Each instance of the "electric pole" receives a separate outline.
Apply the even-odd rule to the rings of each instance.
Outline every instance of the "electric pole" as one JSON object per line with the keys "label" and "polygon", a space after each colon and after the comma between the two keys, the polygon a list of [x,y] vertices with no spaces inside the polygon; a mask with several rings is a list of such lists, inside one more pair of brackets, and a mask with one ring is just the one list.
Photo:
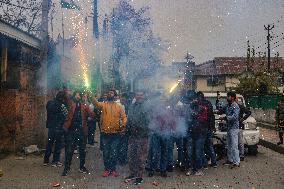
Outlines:
{"label": "electric pole", "polygon": [[265,31],[266,29],[268,33],[267,36],[267,41],[268,47],[267,45],[268,53],[268,73],[270,70],[270,65],[271,61],[270,56],[270,41],[271,37],[270,32],[274,27],[274,25],[271,26],[269,23],[266,27],[264,24]]}
{"label": "electric pole", "polygon": [[94,11],[93,26],[93,34],[97,40],[99,37],[98,22],[98,0],[94,0],[94,5],[93,3]]}

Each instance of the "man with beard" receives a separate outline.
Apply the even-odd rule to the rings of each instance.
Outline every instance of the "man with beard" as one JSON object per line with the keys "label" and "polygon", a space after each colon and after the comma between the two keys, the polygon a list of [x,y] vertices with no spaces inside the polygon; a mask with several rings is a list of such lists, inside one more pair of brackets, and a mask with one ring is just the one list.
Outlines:
{"label": "man with beard", "polygon": [[65,167],[62,176],[67,176],[70,170],[71,163],[74,151],[78,144],[79,150],[80,165],[79,172],[84,173],[89,173],[85,166],[86,146],[86,141],[88,133],[87,120],[88,115],[89,115],[94,118],[95,117],[94,113],[89,110],[88,106],[85,106],[87,105],[81,103],[81,99],[82,97],[80,92],[76,90],[73,94],[73,99],[70,103],[69,111],[63,127],[66,133],[65,140],[66,140],[65,155]]}
{"label": "man with beard", "polygon": [[236,93],[232,92],[228,92],[227,94],[227,98],[228,104],[223,108],[223,112],[227,113],[226,114],[226,117],[222,119],[225,119],[227,123],[228,132],[227,130],[227,144],[228,148],[227,153],[228,159],[226,163],[223,164],[226,165],[230,165],[232,169],[233,168],[241,166],[240,165],[240,159],[238,147],[238,143],[239,125],[239,119],[240,109],[238,105],[235,100],[236,98]]}
{"label": "man with beard", "polygon": [[115,90],[109,90],[106,102],[98,102],[95,98],[94,104],[97,108],[101,110],[101,117],[100,121],[101,131],[101,137],[103,156],[105,170],[102,174],[103,177],[107,177],[111,174],[116,177],[120,175],[119,174],[116,169],[118,158],[118,147],[121,137],[121,135],[125,134],[125,128],[127,120],[125,112],[122,106],[118,104],[114,101],[117,94]]}

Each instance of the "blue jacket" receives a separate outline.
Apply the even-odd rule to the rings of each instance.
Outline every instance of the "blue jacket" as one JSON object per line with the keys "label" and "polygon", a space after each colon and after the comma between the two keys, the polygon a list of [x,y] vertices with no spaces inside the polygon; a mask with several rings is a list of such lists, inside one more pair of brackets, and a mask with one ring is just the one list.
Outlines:
{"label": "blue jacket", "polygon": [[224,111],[226,115],[228,130],[233,129],[239,129],[239,118],[240,110],[239,105],[235,102],[230,103],[232,104],[228,104],[224,107]]}

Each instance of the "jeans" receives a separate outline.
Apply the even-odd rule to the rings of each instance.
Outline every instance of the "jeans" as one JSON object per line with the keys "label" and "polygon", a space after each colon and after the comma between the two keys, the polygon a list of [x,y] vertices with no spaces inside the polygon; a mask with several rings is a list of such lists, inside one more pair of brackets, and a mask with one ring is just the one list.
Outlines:
{"label": "jeans", "polygon": [[158,170],[158,168],[161,172],[165,172],[167,169],[168,161],[167,152],[167,148],[169,139],[167,138],[165,138],[154,133],[154,134],[151,135],[151,138],[150,145],[153,145],[149,148],[152,148],[151,154],[152,154],[149,161],[149,169],[152,171]]}
{"label": "jeans", "polygon": [[118,146],[118,161],[120,165],[124,165],[127,164],[128,157],[127,153],[128,155],[128,144],[129,136],[125,134],[126,135],[121,135],[120,142]]}
{"label": "jeans", "polygon": [[238,138],[238,146],[240,157],[244,157],[244,145],[243,130],[241,129],[239,129]]}
{"label": "jeans", "polygon": [[88,144],[94,145],[95,140],[94,139],[96,128],[96,121],[92,120],[88,120],[87,122],[88,130]]}
{"label": "jeans", "polygon": [[192,157],[192,167],[193,171],[197,171],[203,168],[204,162],[204,147],[206,136],[207,135],[200,134],[196,134],[192,136],[192,149],[191,147],[192,153],[191,151]]}
{"label": "jeans", "polygon": [[174,166],[175,164],[173,154],[174,147],[174,143],[176,143],[178,155],[178,159],[177,162],[180,166],[184,165],[184,152],[183,141],[184,139],[180,137],[179,138],[175,137],[170,137],[168,143],[167,147],[168,159],[168,166]]}
{"label": "jeans", "polygon": [[[213,133],[210,129],[207,133],[207,135],[205,141],[205,149],[204,147],[205,154],[207,154],[211,160],[211,164],[216,164],[217,162],[217,160],[213,145]],[[204,155],[204,166],[207,166],[208,164],[207,158]]]}
{"label": "jeans", "polygon": [[115,171],[118,159],[118,145],[120,144],[120,140],[121,138],[120,134],[111,134],[101,133],[102,148],[103,154],[103,158],[105,170],[110,171]]}
{"label": "jeans", "polygon": [[129,163],[130,175],[133,176],[141,178],[143,177],[143,172],[145,168],[146,159],[147,155],[148,143],[148,138],[144,138],[130,137],[129,140]]}
{"label": "jeans", "polygon": [[62,144],[63,134],[64,136],[64,130],[61,129],[51,128],[48,131],[48,140],[47,144],[44,158],[44,162],[47,163],[49,162],[49,157],[51,156],[53,144],[54,145],[53,161],[51,162],[55,163],[60,161],[60,156]]}
{"label": "jeans", "polygon": [[77,146],[79,147],[80,169],[81,167],[82,169],[85,165],[86,149],[86,137],[84,134],[82,129],[78,129],[74,130],[70,130],[66,133],[65,140],[66,138],[65,156],[65,169],[70,169],[72,159],[74,151]]}
{"label": "jeans", "polygon": [[229,129],[227,133],[227,142],[228,148],[227,152],[228,160],[229,161],[237,165],[241,164],[240,163],[240,160],[238,146],[238,141],[239,129]]}

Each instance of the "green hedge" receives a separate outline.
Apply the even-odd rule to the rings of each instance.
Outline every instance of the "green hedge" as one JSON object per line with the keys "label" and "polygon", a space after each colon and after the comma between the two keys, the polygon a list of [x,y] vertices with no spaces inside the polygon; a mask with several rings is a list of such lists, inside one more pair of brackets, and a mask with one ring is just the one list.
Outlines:
{"label": "green hedge", "polygon": [[277,105],[277,104],[281,98],[281,96],[277,95],[264,95],[262,96],[251,96],[246,98],[246,103],[248,107],[256,108],[267,109],[275,109]]}

